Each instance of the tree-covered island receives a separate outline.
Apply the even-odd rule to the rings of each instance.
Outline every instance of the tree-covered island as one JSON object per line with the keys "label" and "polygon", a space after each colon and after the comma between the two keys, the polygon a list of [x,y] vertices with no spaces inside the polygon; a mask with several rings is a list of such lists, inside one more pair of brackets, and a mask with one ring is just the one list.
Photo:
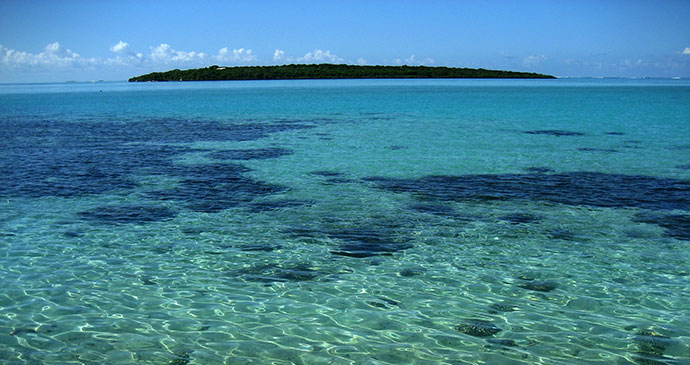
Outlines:
{"label": "tree-covered island", "polygon": [[165,72],[155,72],[128,79],[132,82],[161,81],[202,81],[225,80],[268,80],[291,79],[386,79],[409,78],[555,78],[554,76],[535,73],[508,71],[465,68],[417,66],[368,66],[337,64],[290,64],[292,65],[269,66],[252,66],[220,67],[216,65],[205,68],[182,70],[176,69]]}

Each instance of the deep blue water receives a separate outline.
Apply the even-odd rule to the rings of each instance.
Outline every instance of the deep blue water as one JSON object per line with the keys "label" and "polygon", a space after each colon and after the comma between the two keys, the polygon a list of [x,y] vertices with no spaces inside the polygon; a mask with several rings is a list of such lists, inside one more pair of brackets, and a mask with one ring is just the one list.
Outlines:
{"label": "deep blue water", "polygon": [[0,360],[9,363],[296,363],[430,363],[678,364],[690,362],[690,82],[686,80],[563,79],[555,80],[325,80],[184,83],[0,85]]}

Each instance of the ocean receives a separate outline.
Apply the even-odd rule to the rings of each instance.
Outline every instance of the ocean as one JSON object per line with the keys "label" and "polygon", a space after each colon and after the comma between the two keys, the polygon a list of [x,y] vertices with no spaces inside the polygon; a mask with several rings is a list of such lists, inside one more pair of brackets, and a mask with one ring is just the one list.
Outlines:
{"label": "ocean", "polygon": [[7,364],[537,364],[689,364],[690,356],[690,79],[558,79],[554,80],[324,80],[0,85],[0,363]]}

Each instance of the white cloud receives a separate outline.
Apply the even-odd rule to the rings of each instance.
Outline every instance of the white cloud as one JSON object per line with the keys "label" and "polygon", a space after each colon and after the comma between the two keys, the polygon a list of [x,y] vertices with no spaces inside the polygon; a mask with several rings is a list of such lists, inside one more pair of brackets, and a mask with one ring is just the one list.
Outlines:
{"label": "white cloud", "polygon": [[531,55],[523,59],[522,63],[526,66],[532,66],[537,65],[547,60],[548,58],[544,55]]}
{"label": "white cloud", "polygon": [[253,62],[257,60],[256,56],[251,49],[246,49],[242,48],[238,49],[233,49],[231,52],[227,47],[223,47],[225,48],[220,49],[218,53],[214,58],[216,60],[220,62],[245,62],[243,63]]}
{"label": "white cloud", "polygon": [[332,53],[328,50],[325,51],[317,49],[312,52],[308,52],[302,57],[297,59],[298,62],[303,63],[316,63],[320,62],[337,63],[342,63],[344,60]]}
{"label": "white cloud", "polygon": [[367,60],[363,58],[358,58],[356,62],[357,64],[361,65],[365,65],[367,64]]}
{"label": "white cloud", "polygon": [[686,47],[683,51],[682,54],[689,55],[690,55],[690,47]]}
{"label": "white cloud", "polygon": [[412,55],[404,59],[400,59],[400,58],[395,59],[395,63],[399,65],[427,65],[434,64],[435,62],[436,61],[430,58],[426,58],[423,60],[418,60],[415,55]]}
{"label": "white cloud", "polygon": [[120,40],[117,44],[109,48],[111,52],[115,53],[114,57],[105,59],[103,63],[107,65],[119,65],[123,66],[132,65],[137,65],[141,64],[144,60],[144,55],[141,53],[135,53],[131,51],[128,43]]}
{"label": "white cloud", "polygon": [[115,53],[123,54],[127,53],[129,49],[129,45],[128,43],[123,41],[119,41],[119,43],[111,47],[110,50]]}
{"label": "white cloud", "polygon": [[279,62],[285,59],[285,53],[283,50],[277,49],[274,51],[273,60],[275,62]]}
{"label": "white cloud", "polygon": [[167,64],[175,62],[176,63],[190,63],[204,61],[206,57],[206,53],[192,51],[188,52],[175,50],[169,45],[164,43],[154,48],[152,46],[150,56],[152,61],[155,63]]}
{"label": "white cloud", "polygon": [[643,64],[643,60],[641,59],[634,60],[630,59],[625,59],[621,61],[621,65],[624,67],[628,67],[639,66]]}
{"label": "white cloud", "polygon": [[77,53],[65,48],[59,42],[55,42],[47,45],[42,52],[35,54],[6,48],[0,45],[0,63],[5,66],[12,68],[39,66],[45,67],[48,66],[67,67],[72,66],[87,66],[94,65],[98,61],[94,58],[83,58]]}

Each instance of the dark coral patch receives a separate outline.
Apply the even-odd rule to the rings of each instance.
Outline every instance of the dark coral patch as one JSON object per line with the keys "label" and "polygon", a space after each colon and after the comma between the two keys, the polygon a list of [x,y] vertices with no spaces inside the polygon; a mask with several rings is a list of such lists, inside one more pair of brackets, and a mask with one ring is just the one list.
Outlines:
{"label": "dark coral patch", "polygon": [[[94,194],[101,194],[117,190],[128,190],[138,187],[130,176],[138,174],[165,174],[167,170],[173,167],[172,159],[179,154],[199,150],[169,145],[173,143],[189,143],[201,141],[248,141],[266,137],[273,133],[314,127],[306,124],[280,123],[236,123],[213,121],[167,119],[154,119],[131,121],[94,121],[82,122],[51,120],[0,120],[0,130],[12,130],[3,141],[3,152],[0,156],[0,196],[42,197],[47,196],[67,197]],[[270,154],[274,155],[288,153],[281,149],[266,149],[261,153],[244,151],[244,157],[261,158]]]}
{"label": "dark coral patch", "polygon": [[212,213],[246,204],[257,198],[285,191],[286,187],[261,182],[242,175],[248,170],[245,166],[230,164],[210,164],[206,165],[178,166],[169,168],[166,173],[183,178],[177,186],[171,189],[151,192],[147,195],[160,200],[172,200],[185,203],[189,208],[195,211]]}
{"label": "dark coral patch", "polygon": [[681,240],[690,241],[690,215],[676,214],[666,215],[651,213],[639,213],[634,217],[634,221],[638,222],[658,225],[666,229],[664,235]]}
{"label": "dark coral patch", "polygon": [[388,255],[412,247],[412,245],[405,242],[405,239],[397,237],[386,231],[366,228],[350,228],[352,229],[334,230],[327,233],[329,237],[344,241],[336,250],[331,251],[332,254],[357,258],[362,258],[380,255]]}
{"label": "dark coral patch", "polygon": [[579,132],[560,130],[536,130],[532,131],[525,131],[524,133],[528,134],[539,135],[562,136],[583,136],[584,134]]}
{"label": "dark coral patch", "polygon": [[512,224],[525,224],[534,223],[540,221],[540,218],[529,214],[517,212],[518,213],[514,213],[502,216],[498,219],[508,222]]}
{"label": "dark coral patch", "polygon": [[346,177],[344,173],[334,171],[325,170],[321,171],[314,171],[309,174],[325,178],[321,183],[323,185],[329,185],[344,184],[360,182],[358,180]]}
{"label": "dark coral patch", "polygon": [[339,227],[329,228],[297,227],[287,228],[284,232],[295,238],[305,241],[321,242],[331,240],[336,240],[340,243],[337,247],[330,251],[331,254],[357,258],[363,258],[382,255],[387,256],[399,251],[414,247],[408,243],[410,239],[399,233],[404,227],[388,222],[375,222],[368,226],[363,225],[343,228]]}
{"label": "dark coral patch", "polygon": [[306,264],[287,265],[279,264],[272,264],[257,265],[234,272],[234,275],[239,277],[247,281],[262,282],[270,283],[275,282],[302,281],[309,281],[317,279],[319,276],[325,274]]}
{"label": "dark coral patch", "polygon": [[521,283],[518,287],[530,290],[544,292],[549,292],[555,290],[558,286],[557,282],[549,281],[543,281],[539,280],[537,281],[530,281],[523,283]]}
{"label": "dark coral patch", "polygon": [[617,150],[613,149],[598,148],[586,147],[580,147],[582,148],[577,148],[578,151],[589,152],[600,152],[613,153],[618,152]]}
{"label": "dark coral patch", "polygon": [[246,252],[255,252],[259,251],[264,252],[269,252],[273,251],[277,249],[281,249],[282,247],[281,245],[259,244],[250,244],[246,245],[240,246],[240,250]]}
{"label": "dark coral patch", "polygon": [[254,202],[249,205],[250,211],[254,213],[269,211],[283,210],[284,209],[292,208],[309,206],[314,204],[314,202],[310,200],[298,200],[285,199],[281,200],[263,201],[258,202]]}
{"label": "dark coral patch", "polygon": [[364,178],[377,188],[399,193],[412,193],[431,200],[450,201],[478,200],[482,201],[501,200],[518,200],[545,201],[576,206],[619,207],[633,207],[654,210],[671,210],[675,209],[690,210],[690,181],[676,179],[634,175],[607,174],[594,172],[570,172],[572,173],[549,174],[533,173],[521,174],[471,175],[450,176],[446,175],[428,176],[416,179],[401,179],[378,177]]}
{"label": "dark coral patch", "polygon": [[550,238],[555,239],[562,240],[571,241],[575,240],[576,236],[572,231],[565,229],[554,229],[550,231],[549,230],[549,234]]}
{"label": "dark coral patch", "polygon": [[546,167],[529,167],[524,169],[525,171],[533,173],[546,173],[553,172],[554,170],[550,168]]}
{"label": "dark coral patch", "polygon": [[324,180],[321,185],[328,185],[345,184],[354,183],[358,182],[358,180],[349,178],[331,178]]}
{"label": "dark coral patch", "polygon": [[339,177],[344,175],[343,173],[334,171],[327,170],[323,170],[321,171],[314,171],[310,172],[310,174],[318,176],[329,177]]}
{"label": "dark coral patch", "polygon": [[604,134],[608,135],[621,136],[625,135],[624,133],[620,132],[607,132]]}
{"label": "dark coral patch", "polygon": [[424,204],[414,204],[409,206],[408,208],[413,211],[420,213],[430,214],[433,215],[449,217],[453,217],[458,215],[456,211],[452,208],[448,206],[437,204],[433,204],[428,203]]}
{"label": "dark coral patch", "polygon": [[283,148],[260,148],[258,149],[236,149],[219,151],[210,154],[211,158],[223,160],[247,160],[268,159],[277,158],[295,153],[291,150]]}
{"label": "dark coral patch", "polygon": [[178,212],[165,207],[149,205],[121,205],[119,206],[106,206],[78,213],[83,219],[100,223],[109,224],[142,224],[166,220],[174,218]]}
{"label": "dark coral patch", "polygon": [[675,166],[675,168],[687,170],[690,170],[690,164],[686,164],[684,165],[679,165]]}

